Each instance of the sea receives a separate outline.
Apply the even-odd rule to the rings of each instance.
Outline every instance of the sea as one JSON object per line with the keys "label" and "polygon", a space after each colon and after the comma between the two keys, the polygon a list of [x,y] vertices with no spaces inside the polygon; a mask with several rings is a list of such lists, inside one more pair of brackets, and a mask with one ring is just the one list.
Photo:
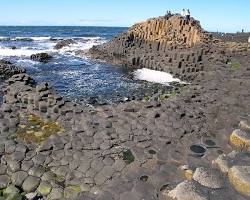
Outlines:
{"label": "sea", "polygon": [[[157,87],[161,87],[166,90],[170,87],[166,84],[160,84],[141,80],[134,75],[135,71],[122,66],[116,66],[93,60],[84,55],[91,47],[107,42],[119,34],[126,31],[128,28],[114,27],[78,27],[50,26],[46,27],[41,26],[37,27],[31,26],[0,26],[0,59],[7,60],[18,66],[25,68],[27,73],[33,77],[37,83],[48,82],[53,89],[60,95],[70,100],[78,102],[90,102],[96,99],[105,104],[115,103],[120,102],[129,97],[138,96],[141,98],[150,91]],[[49,53],[53,57],[48,63],[42,63],[30,60],[30,55],[43,52]],[[73,39],[76,43],[56,51],[54,47],[59,41],[65,39]],[[78,51],[84,52],[79,57]]]}

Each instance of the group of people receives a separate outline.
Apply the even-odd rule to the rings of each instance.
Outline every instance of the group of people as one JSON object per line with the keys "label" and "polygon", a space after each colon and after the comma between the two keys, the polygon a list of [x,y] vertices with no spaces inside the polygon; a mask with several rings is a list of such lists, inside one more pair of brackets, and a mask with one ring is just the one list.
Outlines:
{"label": "group of people", "polygon": [[[190,11],[189,9],[185,10],[187,9],[183,9],[180,14],[185,20],[189,20],[191,16]],[[165,19],[166,18],[168,19],[173,16],[174,14],[171,13],[171,11],[167,11],[165,15]]]}
{"label": "group of people", "polygon": [[190,10],[189,9],[185,10],[187,9],[183,9],[181,12],[181,16],[185,18],[183,19],[189,20],[191,15],[190,12]]}

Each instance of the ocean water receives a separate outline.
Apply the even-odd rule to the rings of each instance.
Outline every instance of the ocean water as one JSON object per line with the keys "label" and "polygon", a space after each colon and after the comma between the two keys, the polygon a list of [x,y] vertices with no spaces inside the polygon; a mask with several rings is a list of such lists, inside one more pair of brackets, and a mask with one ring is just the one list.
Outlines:
{"label": "ocean water", "polygon": [[[8,60],[26,69],[28,73],[38,82],[49,82],[52,87],[61,95],[71,100],[78,101],[87,101],[94,98],[100,99],[104,102],[109,103],[120,101],[125,97],[132,96],[139,93],[142,96],[157,85],[152,83],[139,80],[133,76],[134,72],[124,67],[113,66],[108,64],[98,63],[84,56],[79,57],[76,53],[80,50],[86,52],[94,45],[101,44],[108,41],[120,33],[126,31],[128,28],[106,27],[0,27],[0,59]],[[41,63],[30,60],[30,56],[35,53],[40,53],[45,52],[53,56],[53,59],[47,63]],[[64,48],[60,50],[55,50],[54,47],[58,41],[63,39],[73,39],[76,43]],[[161,85],[165,90],[169,87],[165,85]]]}

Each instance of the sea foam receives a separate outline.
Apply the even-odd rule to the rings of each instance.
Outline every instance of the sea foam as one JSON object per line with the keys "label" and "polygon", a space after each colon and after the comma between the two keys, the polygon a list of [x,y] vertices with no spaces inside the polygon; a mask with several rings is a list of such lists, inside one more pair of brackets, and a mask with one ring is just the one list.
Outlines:
{"label": "sea foam", "polygon": [[169,85],[169,83],[174,82],[183,82],[180,79],[176,78],[174,78],[171,74],[164,72],[142,68],[143,69],[138,69],[135,71],[133,73],[136,79],[143,80],[151,82],[158,83],[166,85]]}

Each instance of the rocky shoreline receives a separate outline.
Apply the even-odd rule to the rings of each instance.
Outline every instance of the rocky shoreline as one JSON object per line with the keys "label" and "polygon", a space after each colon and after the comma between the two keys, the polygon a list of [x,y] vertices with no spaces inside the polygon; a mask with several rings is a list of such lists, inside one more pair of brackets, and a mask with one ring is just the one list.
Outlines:
{"label": "rocky shoreline", "polygon": [[[142,60],[141,53],[145,50],[148,43],[137,52],[138,39],[125,43],[125,49],[121,46],[122,55],[112,55],[113,45],[119,37],[109,43],[92,49],[93,57],[106,58],[113,56],[120,62],[135,67],[146,67],[157,66],[156,69],[170,72],[190,81],[190,85],[185,86],[178,92],[172,92],[164,99],[153,99],[145,101],[132,101],[115,105],[95,106],[88,107],[64,100],[53,91],[46,82],[38,85],[26,73],[19,73],[6,80],[3,86],[4,97],[0,110],[0,155],[1,159],[0,168],[0,199],[80,199],[117,200],[134,199],[188,200],[192,199],[203,200],[220,199],[245,200],[249,199],[250,183],[249,177],[250,169],[249,137],[250,133],[250,92],[249,43],[227,43],[213,40],[207,40],[206,34],[200,29],[200,39],[184,40],[181,45],[172,40],[171,44],[184,48],[172,52],[169,47],[161,52],[152,49]],[[164,53],[170,55],[166,60],[174,60],[170,66],[171,72],[165,67],[165,59],[155,66],[155,61]],[[141,65],[140,63],[148,63],[147,56],[154,56],[150,65]],[[177,20],[179,29],[186,30],[186,25],[181,27],[175,15],[171,22]],[[134,66],[135,56],[139,55],[139,64]],[[184,69],[185,64],[178,66],[180,62],[189,65],[190,71]],[[151,19],[156,22],[154,26],[162,27],[156,19]],[[198,41],[197,46],[187,41]],[[195,59],[187,59],[188,55]],[[183,51],[187,57],[185,61]],[[191,26],[196,27],[198,22]],[[202,59],[199,58],[202,51]]]}

